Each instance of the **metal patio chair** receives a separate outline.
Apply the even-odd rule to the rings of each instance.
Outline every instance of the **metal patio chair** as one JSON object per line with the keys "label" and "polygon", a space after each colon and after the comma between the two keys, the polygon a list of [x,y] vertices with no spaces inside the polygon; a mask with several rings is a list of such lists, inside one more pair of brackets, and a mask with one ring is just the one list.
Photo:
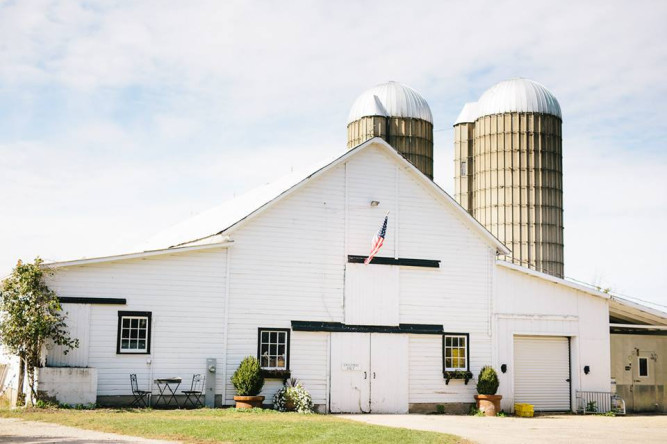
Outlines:
{"label": "metal patio chair", "polygon": [[184,390],[180,392],[187,396],[183,404],[183,407],[192,406],[193,408],[204,407],[203,399],[204,393],[205,378],[200,374],[194,374],[193,376],[190,390]]}
{"label": "metal patio chair", "polygon": [[139,390],[137,380],[137,374],[130,374],[130,378],[132,391],[134,398],[133,402],[129,405],[132,407],[149,407],[150,401],[151,391]]}

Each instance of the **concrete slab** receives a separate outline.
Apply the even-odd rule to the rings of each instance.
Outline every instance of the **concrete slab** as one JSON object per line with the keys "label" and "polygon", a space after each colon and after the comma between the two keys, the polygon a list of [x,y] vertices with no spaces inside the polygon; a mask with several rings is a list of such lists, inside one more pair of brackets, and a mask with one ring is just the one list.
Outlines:
{"label": "concrete slab", "polygon": [[609,417],[599,416],[557,415],[541,416],[533,418],[457,416],[449,415],[372,415],[340,415],[341,417],[370,424],[455,434],[467,439],[483,444],[557,443],[581,444],[596,443],[620,443],[635,442],[644,444],[649,443],[667,443],[667,416],[627,416]]}

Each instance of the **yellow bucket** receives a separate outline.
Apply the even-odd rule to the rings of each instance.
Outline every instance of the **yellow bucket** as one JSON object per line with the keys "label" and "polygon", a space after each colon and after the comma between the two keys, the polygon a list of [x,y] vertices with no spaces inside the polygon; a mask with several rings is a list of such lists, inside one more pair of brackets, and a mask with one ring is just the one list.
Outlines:
{"label": "yellow bucket", "polygon": [[521,417],[533,417],[534,415],[534,406],[530,404],[520,403],[515,403],[514,406],[515,415]]}

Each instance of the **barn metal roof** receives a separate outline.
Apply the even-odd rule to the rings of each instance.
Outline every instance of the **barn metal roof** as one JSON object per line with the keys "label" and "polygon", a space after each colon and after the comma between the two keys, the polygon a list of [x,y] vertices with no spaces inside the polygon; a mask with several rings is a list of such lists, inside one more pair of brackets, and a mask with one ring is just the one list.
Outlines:
{"label": "barn metal roof", "polygon": [[372,116],[384,116],[414,118],[421,119],[433,123],[432,113],[428,104],[424,98],[415,90],[401,83],[391,81],[376,86],[363,92],[355,101],[352,106],[347,121],[348,124],[363,117]]}
{"label": "barn metal roof", "polygon": [[502,254],[509,254],[509,250],[438,185],[424,176],[418,169],[403,157],[389,144],[380,138],[375,137],[333,159],[329,159],[317,165],[303,171],[290,174],[272,183],[260,187],[182,222],[154,236],[139,246],[139,251],[152,250],[181,246],[206,243],[208,238],[225,233],[231,228],[246,220],[293,191],[311,178],[343,162],[356,153],[371,145],[379,145],[385,148],[387,152],[404,163],[406,168],[411,170],[424,179],[438,194],[446,199],[458,212],[460,216],[469,221],[489,243],[493,245]]}

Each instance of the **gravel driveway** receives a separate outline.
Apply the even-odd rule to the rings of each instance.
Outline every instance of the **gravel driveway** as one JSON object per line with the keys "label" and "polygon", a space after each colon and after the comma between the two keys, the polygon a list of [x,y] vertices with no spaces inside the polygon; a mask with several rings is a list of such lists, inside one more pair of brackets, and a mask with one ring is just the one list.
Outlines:
{"label": "gravel driveway", "polygon": [[479,443],[509,444],[530,443],[653,443],[667,443],[667,416],[635,416],[615,417],[564,415],[541,416],[533,418],[456,416],[444,415],[340,415],[341,417],[371,424],[447,433],[451,433]]}
{"label": "gravel driveway", "polygon": [[15,443],[38,444],[56,443],[79,444],[118,443],[167,444],[173,444],[173,442],[144,439],[145,438],[132,437],[110,433],[106,433],[42,422],[26,421],[18,419],[4,418],[0,418],[0,443]]}

